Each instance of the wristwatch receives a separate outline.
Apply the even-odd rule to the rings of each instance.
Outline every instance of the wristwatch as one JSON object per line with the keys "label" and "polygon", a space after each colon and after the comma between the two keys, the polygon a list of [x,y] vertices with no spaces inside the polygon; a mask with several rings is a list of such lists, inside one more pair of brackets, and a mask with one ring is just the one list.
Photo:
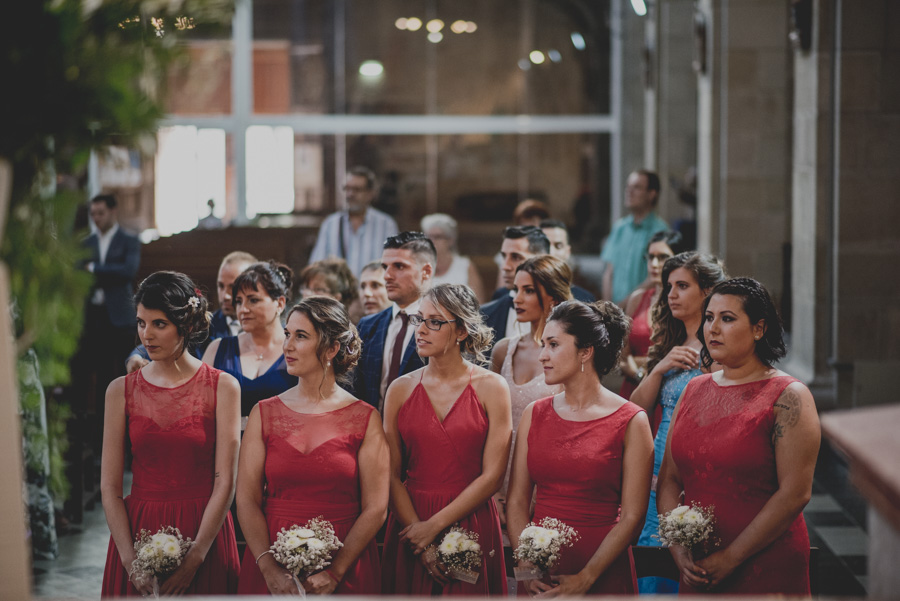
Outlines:
{"label": "wristwatch", "polygon": [[636,380],[639,382],[643,380],[646,374],[645,368],[643,367],[639,367],[636,372]]}

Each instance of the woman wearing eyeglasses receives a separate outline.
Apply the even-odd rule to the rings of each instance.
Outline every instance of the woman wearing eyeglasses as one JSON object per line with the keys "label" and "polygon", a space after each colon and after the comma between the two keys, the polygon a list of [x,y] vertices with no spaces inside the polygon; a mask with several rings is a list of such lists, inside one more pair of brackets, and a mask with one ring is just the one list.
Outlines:
{"label": "woman wearing eyeglasses", "polygon": [[[503,378],[480,366],[491,340],[491,331],[483,324],[477,299],[470,288],[452,283],[436,286],[424,295],[417,314],[409,315],[419,355],[427,366],[395,380],[387,390],[383,418],[391,456],[391,506],[383,555],[383,593],[422,595],[505,595],[507,591],[499,517],[492,496],[502,484],[510,448],[511,436],[509,391]],[[436,548],[450,527],[456,525],[476,533],[484,555],[476,584],[451,579],[448,567],[438,560]]]}
{"label": "woman wearing eyeglasses", "polygon": [[[658,298],[663,286],[662,271],[664,262],[681,251],[682,235],[678,232],[671,229],[653,234],[645,254],[647,262],[647,280],[629,296],[625,306],[625,313],[632,318],[632,326],[626,345],[620,358],[619,368],[625,378],[618,394],[627,400],[631,395],[645,375],[651,341],[652,322],[651,317],[651,309],[654,299]],[[659,421],[651,419],[652,424]]]}

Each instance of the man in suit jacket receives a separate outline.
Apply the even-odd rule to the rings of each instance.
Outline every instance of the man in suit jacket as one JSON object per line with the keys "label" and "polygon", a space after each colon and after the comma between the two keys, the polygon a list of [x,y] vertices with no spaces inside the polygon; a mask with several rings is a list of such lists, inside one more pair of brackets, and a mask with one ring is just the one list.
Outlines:
{"label": "man in suit jacket", "polygon": [[[233,251],[224,257],[220,265],[217,277],[217,296],[219,309],[212,314],[208,338],[191,351],[196,356],[201,359],[204,352],[211,342],[217,339],[237,335],[241,330],[240,323],[236,316],[232,301],[232,287],[235,280],[246,268],[257,261],[256,257],[246,252],[240,251]],[[126,362],[126,370],[129,374],[149,363],[150,359],[143,345],[138,345],[131,353]]]}
{"label": "man in suit jacket", "polygon": [[530,325],[517,322],[512,300],[512,293],[516,270],[524,261],[533,256],[545,254],[550,254],[550,244],[546,235],[537,226],[510,226],[505,229],[500,253],[502,258],[501,275],[505,287],[495,292],[495,299],[481,306],[481,311],[485,318],[485,324],[494,331],[494,343],[507,336],[507,331],[511,333],[513,328],[518,328],[519,333],[528,333]]}
{"label": "man in suit jacket", "polygon": [[386,391],[391,382],[398,377],[424,366],[415,349],[414,327],[408,324],[408,315],[418,313],[420,299],[430,286],[436,262],[436,252],[433,244],[422,232],[402,232],[385,240],[381,261],[384,269],[385,286],[391,306],[381,312],[366,316],[360,322],[358,328],[363,345],[360,359],[355,372],[354,394],[382,411]]}

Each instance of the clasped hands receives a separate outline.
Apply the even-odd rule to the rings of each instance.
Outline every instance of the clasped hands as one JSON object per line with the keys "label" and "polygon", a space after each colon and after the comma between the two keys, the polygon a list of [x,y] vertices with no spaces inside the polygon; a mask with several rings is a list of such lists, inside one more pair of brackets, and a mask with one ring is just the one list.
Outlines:
{"label": "clasped hands", "polygon": [[449,568],[438,559],[438,554],[433,542],[442,530],[426,521],[412,522],[400,532],[400,543],[408,543],[414,555],[418,556],[427,573],[439,584],[443,586],[449,583]]}
{"label": "clasped hands", "polygon": [[694,588],[701,590],[710,590],[715,588],[737,568],[739,564],[730,557],[727,549],[719,550],[704,558],[694,562],[688,550],[680,546],[672,546],[672,554],[685,582]]}

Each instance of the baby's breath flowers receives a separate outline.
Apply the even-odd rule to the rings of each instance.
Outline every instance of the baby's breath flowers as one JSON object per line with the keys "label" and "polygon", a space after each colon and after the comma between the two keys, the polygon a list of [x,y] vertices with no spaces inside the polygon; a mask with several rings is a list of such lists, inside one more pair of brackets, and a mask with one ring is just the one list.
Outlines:
{"label": "baby's breath flowers", "polygon": [[719,541],[713,537],[715,524],[714,511],[714,506],[703,507],[694,501],[691,506],[681,505],[663,515],[659,514],[659,533],[657,537],[664,548],[679,544],[692,552],[696,547],[708,551],[710,547],[716,547]]}
{"label": "baby's breath flowers", "polygon": [[534,568],[528,567],[515,567],[516,580],[541,579],[546,573],[558,563],[561,551],[565,547],[571,547],[579,538],[577,532],[558,519],[545,517],[537,525],[533,522],[528,524],[519,537],[519,544],[513,553],[516,560],[533,564]]}
{"label": "baby's breath flowers", "polygon": [[171,526],[167,526],[152,534],[147,530],[143,529],[138,533],[134,545],[136,557],[132,564],[132,571],[130,579],[137,585],[148,582],[153,588],[154,596],[158,597],[160,581],[174,572],[181,564],[183,558],[193,544],[191,538],[185,538],[177,528]]}
{"label": "baby's breath flowers", "polygon": [[447,567],[452,578],[472,584],[476,583],[479,576],[478,570],[482,564],[483,553],[476,533],[454,526],[448,532],[437,547],[439,558]]}
{"label": "baby's breath flowers", "polygon": [[331,523],[320,516],[308,521],[305,526],[293,525],[290,529],[282,528],[270,550],[273,554],[275,560],[291,573],[295,578],[304,579],[311,575],[324,569],[331,564],[332,554],[343,546],[336,536]]}

